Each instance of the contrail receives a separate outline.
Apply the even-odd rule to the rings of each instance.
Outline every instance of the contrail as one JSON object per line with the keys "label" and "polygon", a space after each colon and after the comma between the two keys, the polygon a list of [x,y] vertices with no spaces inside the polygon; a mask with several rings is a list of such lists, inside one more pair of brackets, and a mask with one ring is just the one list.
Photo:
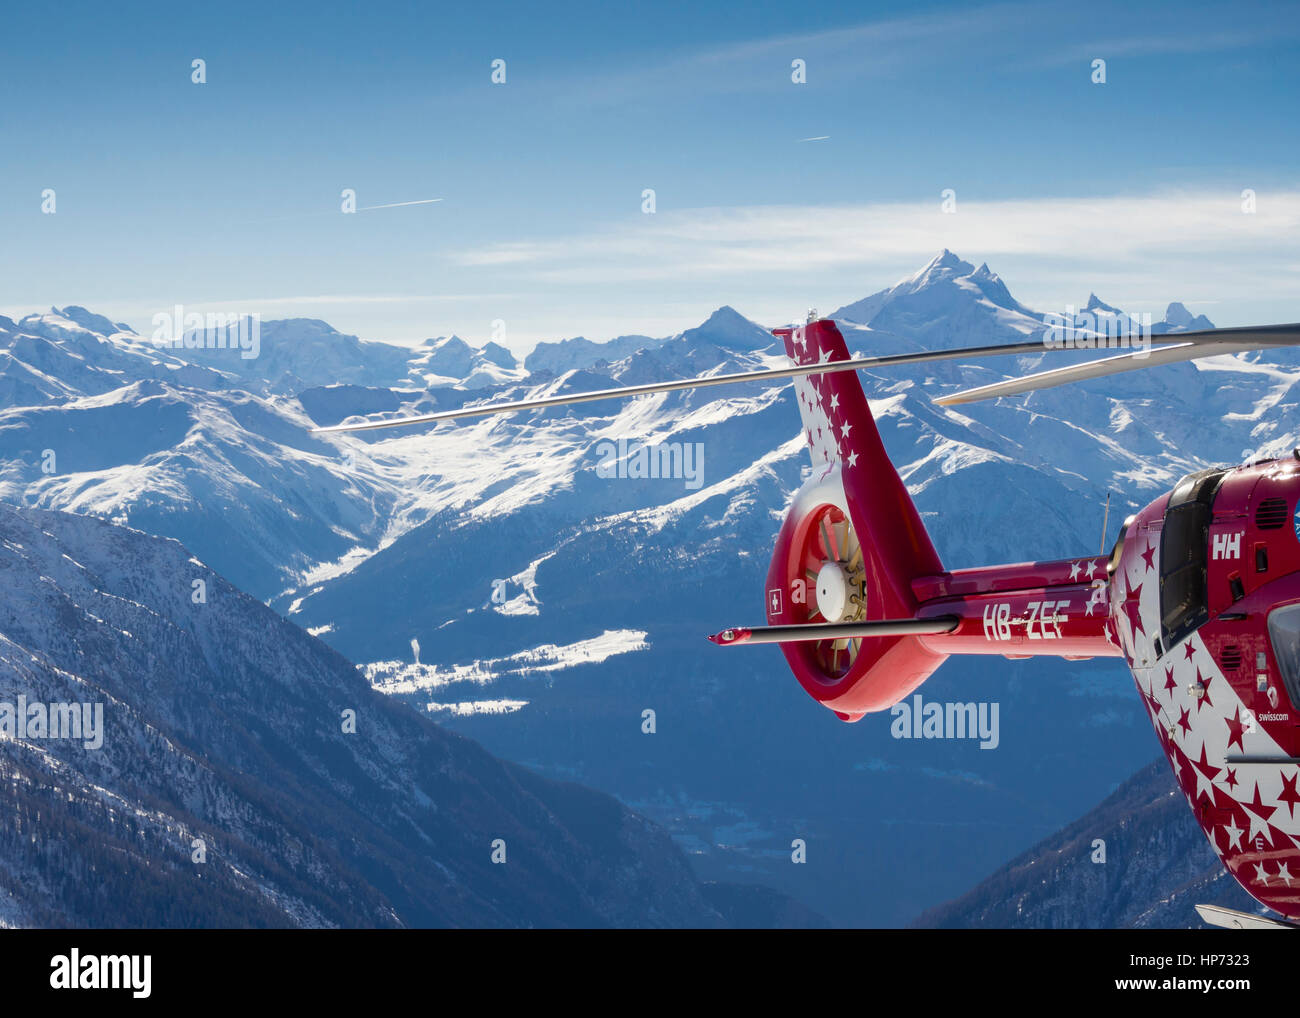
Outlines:
{"label": "contrail", "polygon": [[[238,221],[228,225],[259,225],[265,223],[290,221],[338,215],[339,211],[322,211],[324,212],[304,213],[296,215],[244,221]],[[443,198],[419,200],[381,204],[357,208],[356,212],[379,209],[435,203],[443,201]]]}
{"label": "contrail", "polygon": [[801,139],[802,142],[818,141],[823,140],[829,140],[830,136],[817,136]]}
{"label": "contrail", "polygon": [[442,198],[429,199],[401,202],[390,203],[364,207],[359,208],[357,211],[364,211],[378,209],[426,204],[438,202],[442,201]]}

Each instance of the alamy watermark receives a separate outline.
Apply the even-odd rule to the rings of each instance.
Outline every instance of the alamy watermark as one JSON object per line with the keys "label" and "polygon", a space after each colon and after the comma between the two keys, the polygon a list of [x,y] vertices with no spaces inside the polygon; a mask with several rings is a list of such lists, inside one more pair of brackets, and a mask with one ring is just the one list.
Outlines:
{"label": "alamy watermark", "polygon": [[21,740],[82,740],[86,749],[97,750],[102,747],[104,732],[104,703],[28,702],[26,694],[17,696],[17,703],[0,702],[0,737]]}
{"label": "alamy watermark", "polygon": [[597,444],[596,451],[601,458],[596,468],[597,477],[606,478],[657,479],[684,479],[687,490],[697,490],[703,485],[704,453],[703,443],[689,443],[669,442],[652,445],[641,443],[631,443],[626,439],[612,440],[604,439]]}
{"label": "alamy watermark", "polygon": [[256,359],[260,354],[260,313],[185,312],[183,305],[175,305],[172,311],[157,312],[152,319],[154,329],[152,340],[156,345],[176,349],[222,349],[239,350],[242,359]]}
{"label": "alamy watermark", "polygon": [[1042,337],[1044,346],[1050,349],[1136,349],[1148,354],[1151,346],[1151,313],[1144,312],[1136,316],[1121,314],[1094,314],[1088,311],[1077,312],[1073,306],[1067,304],[1064,313],[1048,313],[1044,315],[1045,328]]}
{"label": "alamy watermark", "polygon": [[81,954],[80,949],[74,948],[68,953],[51,957],[49,985],[52,989],[95,990],[130,990],[134,998],[141,999],[148,998],[151,993],[151,955],[115,955]]}
{"label": "alamy watermark", "polygon": [[980,749],[996,749],[1000,742],[999,703],[924,702],[920,693],[913,695],[911,703],[901,702],[890,708],[894,718],[890,730],[894,739],[980,739]]}

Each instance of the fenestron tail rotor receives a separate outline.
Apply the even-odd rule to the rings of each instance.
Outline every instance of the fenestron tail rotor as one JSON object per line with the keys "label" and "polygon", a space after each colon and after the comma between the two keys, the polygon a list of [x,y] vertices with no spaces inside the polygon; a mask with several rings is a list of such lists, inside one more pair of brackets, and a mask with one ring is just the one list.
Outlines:
{"label": "fenestron tail rotor", "polygon": [[[827,627],[862,621],[866,612],[865,578],[861,546],[848,514],[835,505],[825,504],[812,510],[801,529],[803,538],[792,563],[788,586],[791,591],[791,607],[806,624]],[[839,678],[851,668],[861,647],[861,637],[850,632],[840,632],[831,628],[822,639],[816,640],[810,650],[818,670],[828,679]]]}

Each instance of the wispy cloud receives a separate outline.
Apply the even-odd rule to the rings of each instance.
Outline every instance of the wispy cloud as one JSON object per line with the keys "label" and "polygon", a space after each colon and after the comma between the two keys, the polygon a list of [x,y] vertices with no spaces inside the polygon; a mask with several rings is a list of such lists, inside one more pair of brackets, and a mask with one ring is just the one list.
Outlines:
{"label": "wispy cloud", "polygon": [[1230,31],[1204,31],[1176,34],[1135,33],[1129,36],[1112,35],[1050,48],[1026,58],[1026,68],[1052,67],[1087,62],[1096,58],[1111,59],[1129,57],[1211,53],[1242,49],[1268,43],[1294,39],[1300,36],[1300,25],[1283,22]]}
{"label": "wispy cloud", "polygon": [[1208,53],[1245,48],[1300,36],[1300,25],[1275,22],[1225,30],[1214,20],[1189,16],[1181,32],[1168,32],[1123,18],[1131,27],[1131,34],[1094,35],[1098,12],[1056,4],[1007,2],[957,9],[942,9],[807,32],[779,34],[720,45],[686,48],[642,57],[634,68],[601,68],[596,62],[584,62],[580,74],[537,79],[534,84],[590,105],[613,105],[648,96],[660,101],[677,94],[752,93],[790,87],[791,59],[805,59],[810,84],[841,85],[854,80],[895,77],[932,67],[949,67],[955,62],[995,63],[1009,70],[1041,69],[1103,58]]}
{"label": "wispy cloud", "polygon": [[1043,309],[1086,296],[1075,292],[1085,285],[1137,306],[1175,299],[1297,302],[1297,241],[1300,231],[1300,189],[1259,192],[1256,214],[1243,213],[1240,194],[1226,188],[1098,197],[1070,197],[980,202],[959,200],[955,214],[941,213],[937,194],[934,202],[695,209],[665,212],[578,235],[484,246],[463,251],[460,260],[516,287],[539,283],[582,290],[650,284],[666,292],[695,292],[699,286],[719,295],[762,294],[753,310],[792,308],[799,294],[848,301],[864,295],[866,283],[888,284],[946,247],[973,261],[987,260],[1013,284],[1017,297]]}
{"label": "wispy cloud", "polygon": [[474,247],[458,256],[465,265],[493,267],[513,266],[547,280],[638,281],[834,269],[849,266],[868,266],[903,255],[922,256],[942,246],[992,255],[1026,255],[1075,261],[1091,256],[1114,267],[1152,258],[1246,256],[1253,262],[1281,249],[1293,253],[1300,224],[1300,189],[1260,194],[1256,214],[1243,214],[1238,193],[1204,190],[1127,196],[958,202],[955,214],[941,213],[939,201],[916,203],[710,208],[667,212],[585,234]]}
{"label": "wispy cloud", "polygon": [[810,32],[773,35],[718,46],[690,48],[642,58],[634,69],[604,69],[585,64],[580,75],[537,81],[538,86],[555,89],[593,105],[613,104],[649,95],[659,100],[682,93],[744,93],[790,87],[791,60],[802,59],[809,63],[809,80],[823,84],[890,74],[919,62],[942,61],[955,46],[969,49],[980,40],[1006,40],[1007,29],[1022,26],[1042,4],[998,3],[957,11],[946,10],[885,19]]}

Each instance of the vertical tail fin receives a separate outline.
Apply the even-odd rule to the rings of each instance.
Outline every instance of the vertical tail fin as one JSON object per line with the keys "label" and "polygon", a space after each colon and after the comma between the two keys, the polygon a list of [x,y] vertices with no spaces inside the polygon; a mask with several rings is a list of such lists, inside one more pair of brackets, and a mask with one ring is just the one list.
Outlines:
{"label": "vertical tail fin", "polygon": [[[918,607],[911,580],[943,572],[940,559],[903,481],[888,456],[856,372],[845,372],[796,378],[794,384],[814,474],[795,499],[779,538],[768,580],[768,620],[770,624],[910,619]],[[944,658],[925,650],[913,636],[834,641],[835,647],[809,643],[782,646],[793,669],[809,693],[848,720],[892,705],[921,683]],[[776,330],[793,362],[804,364],[850,359],[845,339],[833,321],[822,319],[800,328]],[[842,603],[851,617],[828,618],[818,603],[817,593],[837,611]],[[814,583],[801,600],[800,584]]]}
{"label": "vertical tail fin", "polygon": [[[856,371],[796,378],[795,386],[815,476],[838,466],[858,534],[872,535],[872,554],[886,583],[879,592],[887,601],[875,605],[871,618],[904,617],[916,606],[909,583],[914,577],[942,572],[940,559],[908,491],[886,451]],[[819,319],[800,329],[774,331],[784,339],[787,353],[798,365],[850,359],[846,342],[833,320]]]}

